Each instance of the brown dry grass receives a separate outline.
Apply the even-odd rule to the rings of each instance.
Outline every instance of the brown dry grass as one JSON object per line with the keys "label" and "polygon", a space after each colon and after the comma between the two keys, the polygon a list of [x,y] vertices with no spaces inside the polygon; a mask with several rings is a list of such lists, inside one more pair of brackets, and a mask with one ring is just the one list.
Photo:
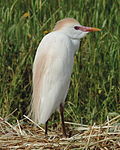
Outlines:
{"label": "brown dry grass", "polygon": [[[21,121],[17,121],[17,124],[13,125],[8,122],[7,119],[0,118],[0,150],[4,149],[5,150],[10,149],[14,150],[15,149],[19,150],[24,149],[28,150],[33,149],[42,149],[67,150],[71,149],[88,150],[120,150],[120,115],[110,120],[108,118],[107,122],[101,125],[95,125],[91,126],[69,122],[66,122],[66,126],[70,126],[69,127],[70,134],[72,131],[72,133],[71,137],[65,138],[63,138],[62,133],[58,128],[55,130],[50,130],[48,136],[44,136],[44,129],[38,125],[36,124],[26,116],[25,117],[24,115],[25,119]],[[27,120],[27,123],[24,121]]]}

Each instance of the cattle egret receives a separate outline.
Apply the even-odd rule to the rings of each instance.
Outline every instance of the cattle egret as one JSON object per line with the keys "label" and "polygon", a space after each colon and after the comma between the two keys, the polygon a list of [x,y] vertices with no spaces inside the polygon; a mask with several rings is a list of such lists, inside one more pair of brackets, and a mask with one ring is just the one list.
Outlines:
{"label": "cattle egret", "polygon": [[57,22],[52,32],[44,36],[38,47],[35,57],[33,67],[33,93],[31,109],[32,113],[32,117],[34,121],[40,124],[45,124],[45,134],[47,134],[47,128],[48,120],[53,112],[57,109],[59,108],[61,117],[62,125],[63,135],[66,136],[66,133],[64,121],[64,104],[66,96],[68,92],[72,70],[74,60],[74,56],[75,52],[79,49],[80,41],[80,39],[84,37],[87,33],[95,31],[100,31],[100,29],[96,28],[82,26],[78,21],[72,18],[66,18]]}

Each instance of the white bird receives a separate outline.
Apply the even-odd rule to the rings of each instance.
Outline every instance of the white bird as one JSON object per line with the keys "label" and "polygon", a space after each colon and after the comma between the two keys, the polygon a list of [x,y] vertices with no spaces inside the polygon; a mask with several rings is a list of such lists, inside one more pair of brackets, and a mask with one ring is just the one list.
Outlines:
{"label": "white bird", "polygon": [[64,113],[63,115],[64,108],[64,104],[66,96],[67,95],[70,82],[71,72],[72,74],[72,69],[74,61],[74,56],[75,52],[79,49],[80,41],[80,39],[84,37],[87,33],[94,31],[101,31],[99,30],[101,29],[82,26],[78,21],[72,18],[66,18],[57,22],[52,32],[48,34],[44,37],[40,43],[35,56],[33,67],[33,92],[31,109],[32,113],[32,117],[34,121],[40,124],[45,124],[45,134],[47,134],[47,126],[48,120],[53,112],[57,109],[58,109],[59,107],[61,116],[63,133],[66,137],[66,134],[64,122]]}

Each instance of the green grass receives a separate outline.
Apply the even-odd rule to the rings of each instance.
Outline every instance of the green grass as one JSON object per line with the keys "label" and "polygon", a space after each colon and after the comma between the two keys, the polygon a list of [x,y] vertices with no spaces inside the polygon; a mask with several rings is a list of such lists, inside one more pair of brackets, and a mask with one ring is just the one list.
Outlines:
{"label": "green grass", "polygon": [[[14,114],[14,116],[20,119],[26,111],[31,99],[32,87],[31,81],[32,75],[32,66],[36,50],[41,39],[43,38],[45,30],[52,30],[56,21],[66,17],[71,17],[75,18],[83,25],[102,28],[102,31],[97,33],[91,33],[81,41],[81,46],[75,57],[75,63],[71,80],[71,83],[65,107],[65,120],[92,124],[93,122],[100,123],[106,120],[106,116],[112,117],[120,113],[119,81],[120,77],[119,70],[120,72],[120,66],[119,62],[120,58],[120,19],[119,14],[120,0],[48,0],[1,0],[0,3],[0,116],[5,117],[17,108],[17,110]],[[25,17],[26,12],[30,14]]]}

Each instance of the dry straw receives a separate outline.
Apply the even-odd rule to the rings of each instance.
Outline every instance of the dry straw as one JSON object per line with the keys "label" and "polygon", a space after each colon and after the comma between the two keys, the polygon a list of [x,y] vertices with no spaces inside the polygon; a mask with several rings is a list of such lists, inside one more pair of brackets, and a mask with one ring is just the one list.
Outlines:
{"label": "dry straw", "polygon": [[20,121],[17,120],[17,124],[14,125],[9,123],[6,119],[0,118],[0,148],[3,149],[28,149],[26,150],[33,149],[45,149],[66,150],[72,149],[97,150],[120,150],[120,114],[116,117],[111,119],[112,120],[106,119],[108,120],[104,124],[100,125],[93,124],[93,126],[90,126],[77,123],[70,122],[66,122],[66,126],[69,126],[69,131],[73,132],[72,133],[72,136],[67,138],[63,138],[62,133],[59,129],[49,131],[49,132],[48,136],[44,136],[44,129],[37,124],[32,121],[31,119],[26,116],[23,116],[26,118]]}

